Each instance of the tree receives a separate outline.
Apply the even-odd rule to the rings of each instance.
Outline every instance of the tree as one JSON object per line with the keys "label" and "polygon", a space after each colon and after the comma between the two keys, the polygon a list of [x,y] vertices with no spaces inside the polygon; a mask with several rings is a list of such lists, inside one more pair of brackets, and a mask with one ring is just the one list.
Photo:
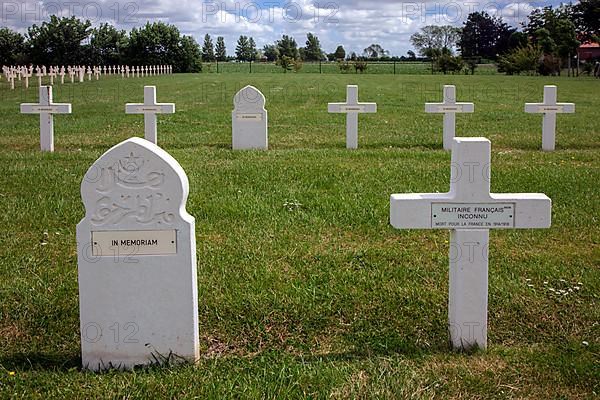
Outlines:
{"label": "tree", "polygon": [[248,57],[249,41],[247,36],[241,35],[237,41],[237,45],[235,51],[236,57],[238,61],[249,61]]}
{"label": "tree", "polygon": [[323,52],[318,37],[311,33],[308,33],[307,36],[306,46],[304,49],[304,55],[303,59],[307,61],[317,61],[321,60],[323,56]]}
{"label": "tree", "polygon": [[528,45],[528,37],[526,33],[518,31],[514,31],[511,35],[509,39],[508,46],[509,51],[520,47],[524,47]]}
{"label": "tree", "polygon": [[452,50],[455,46],[460,36],[460,28],[456,28],[451,26],[439,26],[432,25],[421,28],[420,32],[415,33],[411,36],[410,40],[413,46],[418,51],[420,55],[427,57],[431,60],[432,70],[432,74],[434,71],[434,67],[436,59],[446,52],[452,55]]}
{"label": "tree", "polygon": [[341,45],[339,45],[336,49],[334,53],[335,59],[340,60],[344,60],[346,56],[346,52],[343,46]]}
{"label": "tree", "polygon": [[465,23],[460,35],[459,45],[462,56],[466,58],[485,58],[495,60],[497,56],[506,52],[509,47],[509,40],[512,34],[516,29],[509,27],[500,17],[493,17],[485,12],[474,12],[469,15]]}
{"label": "tree", "polygon": [[202,49],[202,60],[206,62],[212,62],[216,60],[213,42],[211,37],[209,34],[205,34],[204,41]]}
{"label": "tree", "polygon": [[89,50],[89,56],[88,61],[93,64],[108,65],[114,65],[122,63],[128,44],[128,39],[125,30],[118,30],[113,26],[105,22],[91,31]]}
{"label": "tree", "polygon": [[[569,5],[564,5],[555,9],[550,6],[539,9],[534,9],[528,17],[528,21],[524,30],[532,40],[533,44],[539,45],[542,49],[546,58],[557,58],[560,60],[569,59],[574,53],[575,55],[580,43],[577,39],[577,33],[573,20],[575,19],[574,14],[573,7]],[[558,69],[560,73],[560,65]]]}
{"label": "tree", "polygon": [[278,51],[280,57],[286,56],[294,60],[299,58],[299,53],[297,45],[295,39],[287,35],[283,35],[281,40],[276,41],[276,44]]}
{"label": "tree", "polygon": [[81,43],[89,37],[90,31],[91,23],[88,19],[84,22],[74,17],[68,18],[64,17],[60,19],[52,14],[49,22],[44,22],[39,26],[35,24],[28,29],[28,43],[31,60],[34,64],[45,65],[65,65],[69,64],[73,65],[80,64],[84,58],[84,49]]}
{"label": "tree", "polygon": [[0,65],[6,65],[8,66],[17,64],[21,62],[23,57],[23,53],[25,49],[25,37],[19,33],[15,32],[8,28],[0,28]]}
{"label": "tree", "polygon": [[257,56],[257,49],[255,41],[251,36],[249,39],[247,53],[246,57],[249,61],[253,61],[256,60]]}
{"label": "tree", "polygon": [[216,44],[215,53],[216,60],[221,61],[226,61],[227,59],[226,48],[225,44],[224,39],[222,36],[218,36]]}
{"label": "tree", "polygon": [[264,57],[266,57],[267,61],[272,62],[277,61],[279,57],[279,53],[276,45],[268,45],[268,44],[263,47],[263,53]]}
{"label": "tree", "polygon": [[411,60],[416,60],[416,53],[415,55],[414,51],[410,50],[408,52],[407,50],[408,59]]}
{"label": "tree", "polygon": [[126,62],[135,65],[144,65],[153,64],[158,65],[165,64],[169,64],[173,65],[174,72],[195,72],[202,68],[197,65],[201,59],[201,51],[200,47],[194,39],[188,36],[182,36],[176,26],[162,22],[148,23],[140,28],[133,28],[130,33]]}
{"label": "tree", "polygon": [[178,55],[171,63],[173,66],[176,72],[202,72],[202,56],[200,47],[193,37],[184,35],[181,39],[178,48],[179,48]]}
{"label": "tree", "polygon": [[371,44],[371,45],[363,50],[363,53],[364,57],[374,59],[378,59],[385,56],[389,55],[389,51],[384,50],[381,45],[377,44]]}
{"label": "tree", "polygon": [[581,0],[573,7],[574,15],[573,21],[575,24],[578,37],[581,41],[591,41],[600,42],[600,0]]}
{"label": "tree", "polygon": [[518,74],[524,72],[533,73],[538,67],[539,61],[542,55],[541,50],[536,46],[530,44],[524,47],[520,47],[513,50],[505,55],[499,57],[498,64],[498,71],[506,73],[508,75]]}

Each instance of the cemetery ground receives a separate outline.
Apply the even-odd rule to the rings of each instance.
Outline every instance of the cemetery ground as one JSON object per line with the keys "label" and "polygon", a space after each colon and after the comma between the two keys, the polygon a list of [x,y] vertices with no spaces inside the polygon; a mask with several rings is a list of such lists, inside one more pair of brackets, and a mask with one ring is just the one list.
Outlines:
{"label": "cemetery ground", "polygon": [[[232,74],[158,76],[127,80],[114,76],[80,84],[56,85],[53,100],[73,103],[73,115],[55,115],[55,153],[39,152],[39,116],[19,114],[19,102],[37,102],[38,87],[12,92],[0,81],[0,205],[2,209],[0,239],[0,397],[47,398],[143,397],[344,398],[371,397],[460,398],[590,398],[600,394],[600,154],[599,81],[587,78],[477,76]],[[142,101],[144,83],[156,85],[158,101],[176,103],[177,114],[158,116],[158,144],[180,162],[191,181],[187,211],[196,218],[201,359],[197,365],[152,367],[131,372],[81,372],[75,227],[84,215],[79,186],[88,168],[105,150],[134,135],[144,136],[143,116],[125,114],[125,103]],[[543,192],[553,200],[552,229],[490,231],[489,349],[471,354],[452,353],[448,342],[447,321],[449,232],[421,230],[395,231],[389,224],[389,196],[394,193],[448,191],[450,154],[442,150],[442,115],[424,114],[424,102],[440,101],[443,84],[456,84],[459,101],[475,102],[475,114],[457,114],[457,136],[484,136],[492,141],[492,192]],[[231,112],[234,93],[249,83],[264,92],[269,118],[269,151],[231,151]],[[576,103],[576,114],[557,116],[557,151],[541,152],[541,115],[524,114],[524,102],[542,102],[543,84],[557,84],[559,101]],[[359,84],[361,102],[378,102],[378,113],[359,117],[359,150],[345,150],[345,116],[327,113],[327,103],[345,101],[346,84]],[[120,340],[128,334],[116,325],[103,332]]]}

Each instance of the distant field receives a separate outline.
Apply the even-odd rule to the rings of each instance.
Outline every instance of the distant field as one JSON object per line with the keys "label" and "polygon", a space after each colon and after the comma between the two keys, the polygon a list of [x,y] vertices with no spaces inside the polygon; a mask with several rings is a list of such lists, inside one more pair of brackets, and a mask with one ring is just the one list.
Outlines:
{"label": "distant field", "polygon": [[[227,73],[284,73],[284,70],[279,66],[273,63],[252,63],[252,67],[249,63],[228,62],[219,64],[217,69],[217,63],[203,63],[203,72],[216,73],[214,72]],[[364,74],[405,74],[428,74],[432,71],[430,63],[416,62],[398,62],[394,64],[393,62],[370,62]],[[334,62],[312,63],[304,63],[299,73],[321,73],[328,74],[341,73],[338,63]],[[481,64],[476,70],[476,75],[482,75],[497,74],[496,66],[492,64]],[[346,74],[357,74],[353,66],[349,72],[343,72]]]}
{"label": "distant field", "polygon": [[[55,102],[73,102],[73,115],[55,116],[55,154],[39,153],[39,117],[19,114],[19,103],[37,101],[37,89],[11,91],[0,81],[0,269],[0,398],[370,398],[520,398],[573,399],[596,398],[600,392],[600,132],[599,107],[600,79],[444,75],[318,74],[232,73],[224,74],[187,74],[123,80],[116,77],[55,88]],[[199,301],[202,360],[195,366],[144,369],[129,373],[82,374],[80,364],[75,226],[84,215],[79,186],[88,167],[108,148],[133,135],[143,136],[143,117],[124,113],[125,102],[141,102],[144,84],[155,84],[160,102],[176,102],[177,114],[159,117],[159,144],[179,161],[189,177],[191,193],[186,209],[196,218]],[[486,137],[492,141],[492,190],[496,192],[544,192],[553,200],[553,228],[546,230],[492,231],[490,239],[489,351],[470,355],[451,353],[447,334],[448,231],[397,231],[389,226],[389,195],[395,193],[448,191],[451,156],[442,150],[442,116],[424,114],[425,101],[440,101],[442,84],[457,84],[458,101],[474,101],[476,113],[457,116],[457,134]],[[248,83],[257,86],[268,98],[270,152],[231,152],[231,114],[234,93]],[[558,116],[557,152],[541,153],[541,116],[523,113],[523,103],[542,101],[543,84],[558,84],[558,100],[576,102],[577,114]],[[345,117],[327,113],[327,102],[345,100],[345,84],[359,84],[361,100],[378,102],[378,113],[359,117],[359,151],[345,150]]]}

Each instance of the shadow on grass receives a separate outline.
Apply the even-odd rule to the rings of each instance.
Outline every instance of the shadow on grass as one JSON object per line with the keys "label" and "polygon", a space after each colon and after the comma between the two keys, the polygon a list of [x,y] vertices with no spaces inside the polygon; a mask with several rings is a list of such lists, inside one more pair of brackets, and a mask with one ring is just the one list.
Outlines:
{"label": "shadow on grass", "polygon": [[74,368],[81,369],[81,359],[79,355],[69,354],[47,353],[33,352],[35,353],[21,353],[10,356],[0,356],[0,366],[8,370],[42,370],[67,371]]}

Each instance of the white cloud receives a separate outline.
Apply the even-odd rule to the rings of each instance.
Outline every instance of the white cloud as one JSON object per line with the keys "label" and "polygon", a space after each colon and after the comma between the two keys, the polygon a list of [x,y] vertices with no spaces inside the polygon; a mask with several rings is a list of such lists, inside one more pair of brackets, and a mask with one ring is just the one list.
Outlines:
{"label": "white cloud", "polygon": [[83,19],[88,18],[96,25],[102,22],[110,22],[121,28],[126,29],[153,21],[159,20],[177,25],[182,32],[193,36],[201,43],[204,34],[225,36],[229,54],[233,52],[237,38],[241,34],[253,36],[259,46],[272,42],[285,34],[294,36],[299,45],[304,45],[307,31],[318,35],[325,51],[332,52],[338,44],[343,44],[348,52],[355,51],[359,53],[371,43],[378,43],[395,55],[404,55],[410,48],[409,36],[425,25],[436,24],[448,24],[460,26],[470,12],[483,10],[502,17],[511,25],[518,26],[533,8],[556,3],[555,1],[535,3],[510,0],[482,1],[412,1],[380,0],[376,1],[352,0],[341,2],[322,0],[262,0],[258,1],[242,0],[179,0],[133,0],[48,0],[3,0],[0,12],[1,24],[23,32],[33,23],[39,24],[48,18],[48,14],[73,15]]}

